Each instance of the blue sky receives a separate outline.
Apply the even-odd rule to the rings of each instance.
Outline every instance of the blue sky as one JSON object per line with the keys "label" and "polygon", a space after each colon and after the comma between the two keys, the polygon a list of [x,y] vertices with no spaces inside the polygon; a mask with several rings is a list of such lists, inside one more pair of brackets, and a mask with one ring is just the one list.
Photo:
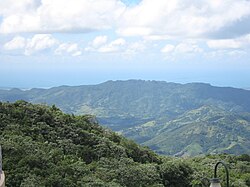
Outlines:
{"label": "blue sky", "polygon": [[49,87],[63,85],[75,85],[100,83],[108,80],[129,79],[164,80],[170,82],[205,82],[220,86],[229,86],[250,88],[250,52],[250,1],[246,0],[188,0],[184,1],[178,0],[98,0],[94,1],[84,0],[0,0],[0,87],[19,87],[23,88],[38,87]]}

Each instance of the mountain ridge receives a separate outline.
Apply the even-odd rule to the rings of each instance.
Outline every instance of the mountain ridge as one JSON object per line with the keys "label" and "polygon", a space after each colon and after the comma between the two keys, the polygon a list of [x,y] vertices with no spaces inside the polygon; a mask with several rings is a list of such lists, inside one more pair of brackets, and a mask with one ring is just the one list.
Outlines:
{"label": "mountain ridge", "polygon": [[[191,137],[196,135],[192,133],[189,134],[183,133],[187,131],[184,124],[188,123],[190,128],[206,128],[210,125],[217,128],[213,133],[228,133],[234,136],[227,128],[228,122],[231,129],[237,129],[237,126],[242,127],[237,141],[231,149],[239,148],[232,152],[237,154],[248,153],[250,148],[242,141],[246,136],[250,136],[249,132],[250,120],[249,116],[250,110],[250,91],[231,87],[216,87],[206,83],[190,83],[184,84],[161,81],[127,80],[129,81],[108,81],[97,85],[65,86],[61,86],[48,89],[33,89],[24,91],[18,90],[0,90],[0,101],[10,101],[10,102],[22,99],[34,103],[47,103],[49,106],[54,104],[67,113],[96,115],[101,124],[121,133],[128,137],[133,139],[142,144],[150,147],[159,153],[174,155],[191,155],[227,152],[231,152],[227,150],[234,141],[227,137],[227,142],[223,144],[222,136],[219,142],[213,142],[219,145],[213,149],[206,149],[203,147],[214,145],[204,144],[201,140],[210,141],[207,134],[202,133],[198,134],[197,142],[191,141]],[[175,147],[168,145],[169,140],[169,137],[179,137],[179,139],[187,143],[185,144],[179,143]],[[180,131],[169,131],[174,127],[179,126]],[[160,146],[156,144],[161,136],[161,142],[165,142]],[[236,115],[238,119],[229,118]],[[169,133],[163,133],[167,128]],[[249,140],[244,141],[250,144]],[[192,152],[192,148],[197,151]],[[186,140],[182,138],[186,136]],[[221,120],[218,119],[222,116]]]}

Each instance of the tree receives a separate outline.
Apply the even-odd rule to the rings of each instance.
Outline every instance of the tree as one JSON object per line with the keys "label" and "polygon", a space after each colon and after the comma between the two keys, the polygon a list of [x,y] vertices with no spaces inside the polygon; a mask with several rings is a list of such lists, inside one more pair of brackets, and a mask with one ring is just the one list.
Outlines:
{"label": "tree", "polygon": [[191,186],[192,177],[193,171],[191,167],[186,163],[181,161],[177,161],[173,160],[173,161],[164,162],[164,163],[160,165],[160,172],[162,179],[162,183],[165,185],[163,186],[172,187],[187,187]]}

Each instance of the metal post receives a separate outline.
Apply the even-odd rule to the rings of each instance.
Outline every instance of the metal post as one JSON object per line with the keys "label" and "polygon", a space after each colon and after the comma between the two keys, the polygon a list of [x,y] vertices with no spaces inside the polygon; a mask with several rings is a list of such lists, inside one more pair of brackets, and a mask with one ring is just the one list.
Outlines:
{"label": "metal post", "polygon": [[215,165],[214,174],[214,178],[217,178],[217,169],[219,164],[222,164],[224,166],[226,173],[226,179],[227,187],[229,187],[229,171],[227,166],[224,162],[220,161],[216,163],[218,164]]}

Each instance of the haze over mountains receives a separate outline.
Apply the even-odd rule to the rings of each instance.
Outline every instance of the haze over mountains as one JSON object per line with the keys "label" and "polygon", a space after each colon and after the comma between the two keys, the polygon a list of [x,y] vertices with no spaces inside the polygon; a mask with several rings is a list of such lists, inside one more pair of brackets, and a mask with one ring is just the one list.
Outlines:
{"label": "haze over mountains", "polygon": [[109,81],[98,85],[78,86],[63,86],[47,89],[34,89],[23,91],[19,89],[5,90],[0,90],[0,100],[12,102],[18,100],[25,100],[34,103],[46,103],[50,105],[54,104],[67,113],[82,114],[91,114],[96,115],[100,123],[114,130],[122,133],[127,137],[131,138],[143,145],[147,145],[158,153],[170,155],[187,156],[214,153],[230,153],[237,154],[250,153],[250,91],[246,90],[226,87],[215,87],[208,84],[198,83],[183,84],[169,83],[161,81],[152,81],[130,80],[128,81]]}

